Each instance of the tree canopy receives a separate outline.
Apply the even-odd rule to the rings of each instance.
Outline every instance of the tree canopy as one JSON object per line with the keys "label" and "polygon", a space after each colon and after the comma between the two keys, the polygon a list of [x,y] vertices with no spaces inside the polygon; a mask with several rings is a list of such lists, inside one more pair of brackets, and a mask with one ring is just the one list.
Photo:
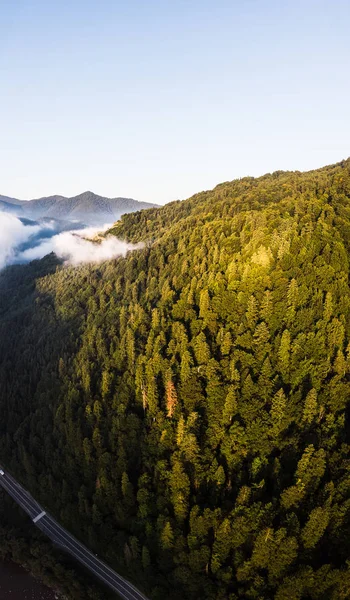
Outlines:
{"label": "tree canopy", "polygon": [[281,172],[225,183],[184,201],[124,216],[108,233],[144,245],[125,257],[97,265],[66,267],[51,256],[27,266],[11,267],[0,273],[0,454],[5,463],[62,522],[156,600],[228,599],[333,600],[349,598],[350,513],[349,428],[350,314],[349,263],[350,237],[350,164],[350,160],[309,173]]}

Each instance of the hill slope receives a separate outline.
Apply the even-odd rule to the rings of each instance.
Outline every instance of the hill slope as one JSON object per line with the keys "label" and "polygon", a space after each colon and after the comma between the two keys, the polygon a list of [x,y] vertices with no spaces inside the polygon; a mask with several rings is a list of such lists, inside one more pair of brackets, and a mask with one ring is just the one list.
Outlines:
{"label": "hill slope", "polygon": [[72,198],[68,198],[61,196],[53,196],[27,201],[22,201],[10,198],[4,196],[0,196],[0,209],[35,219],[45,217],[67,220],[78,220],[87,224],[98,225],[118,220],[122,214],[136,211],[156,206],[157,205],[144,202],[139,202],[129,198],[114,198],[112,199],[100,196],[88,191]]}
{"label": "hill slope", "polygon": [[124,217],[110,232],[133,241],[145,240],[145,248],[96,267],[63,268],[51,257],[25,267],[12,267],[0,274],[0,455],[29,488],[76,533],[148,591],[153,600],[170,599],[346,599],[350,586],[350,484],[349,463],[350,439],[350,299],[349,276],[350,224],[350,160],[309,173],[275,173],[226,183],[183,202]]}

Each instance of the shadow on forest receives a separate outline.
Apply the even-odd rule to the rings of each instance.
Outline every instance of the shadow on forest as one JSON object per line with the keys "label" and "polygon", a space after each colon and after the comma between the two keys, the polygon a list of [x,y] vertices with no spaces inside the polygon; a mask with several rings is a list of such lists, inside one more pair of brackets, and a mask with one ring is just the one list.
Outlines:
{"label": "shadow on forest", "polygon": [[[54,274],[62,262],[52,253],[44,258],[25,265],[15,265],[5,268],[0,274],[0,456],[4,463],[18,476],[34,491],[38,483],[37,473],[45,471],[44,465],[48,456],[48,446],[53,428],[53,420],[61,384],[58,371],[58,362],[68,344],[66,339],[72,335],[75,326],[66,319],[61,319],[57,314],[54,294],[46,287],[43,291],[38,283],[48,275]],[[32,469],[36,464],[36,474]]]}
{"label": "shadow on forest", "polygon": [[51,253],[42,259],[33,261],[28,264],[9,266],[0,271],[0,315],[1,317],[19,301],[22,306],[30,303],[35,288],[36,280],[50,274],[54,273],[57,267],[62,264],[61,260],[57,258],[55,254]]}
{"label": "shadow on forest", "polygon": [[[55,288],[44,277],[55,274],[62,263],[53,253],[43,258],[24,265],[11,265],[0,272],[0,460],[32,493],[45,506],[50,506],[50,511],[60,519],[61,503],[60,492],[66,469],[61,462],[65,455],[60,450],[61,442],[55,430],[55,417],[64,386],[59,370],[60,359],[74,353],[79,337],[77,333],[78,322],[70,314],[61,314]],[[103,599],[115,596],[97,582],[94,577],[53,544],[32,525],[27,516],[17,507],[9,496],[0,489],[0,556],[10,557],[17,562],[29,565],[32,571],[50,585],[59,586],[67,597]]]}

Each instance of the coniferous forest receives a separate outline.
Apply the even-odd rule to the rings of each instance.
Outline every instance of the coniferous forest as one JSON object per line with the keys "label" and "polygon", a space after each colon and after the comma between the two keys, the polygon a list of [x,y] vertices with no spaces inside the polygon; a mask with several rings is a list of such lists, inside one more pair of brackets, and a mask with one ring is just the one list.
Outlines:
{"label": "coniferous forest", "polygon": [[[279,171],[256,179],[249,177],[226,183],[181,202],[124,216],[108,233],[144,245],[126,256],[97,265],[64,266],[52,255],[27,265],[9,267],[0,273],[0,455],[2,463],[71,531],[154,600],[232,600],[241,599],[312,600],[344,600],[350,597],[350,303],[349,274],[350,248],[350,160],[308,173]],[[79,588],[73,598],[90,597]]]}

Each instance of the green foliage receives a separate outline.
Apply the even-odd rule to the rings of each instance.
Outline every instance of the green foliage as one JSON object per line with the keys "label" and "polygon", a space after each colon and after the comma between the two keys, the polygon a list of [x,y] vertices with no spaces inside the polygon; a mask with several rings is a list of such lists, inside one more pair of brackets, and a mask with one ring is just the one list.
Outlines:
{"label": "green foliage", "polygon": [[220,600],[228,598],[337,600],[348,597],[350,541],[349,521],[350,493],[349,467],[350,327],[349,255],[350,249],[350,160],[311,173],[277,173],[225,183],[183,202],[124,216],[109,233],[134,242],[144,241],[144,247],[117,260],[75,268],[59,265],[52,256],[25,267],[12,267],[0,273],[0,456],[33,493],[71,529],[119,570],[147,591],[151,598]]}

